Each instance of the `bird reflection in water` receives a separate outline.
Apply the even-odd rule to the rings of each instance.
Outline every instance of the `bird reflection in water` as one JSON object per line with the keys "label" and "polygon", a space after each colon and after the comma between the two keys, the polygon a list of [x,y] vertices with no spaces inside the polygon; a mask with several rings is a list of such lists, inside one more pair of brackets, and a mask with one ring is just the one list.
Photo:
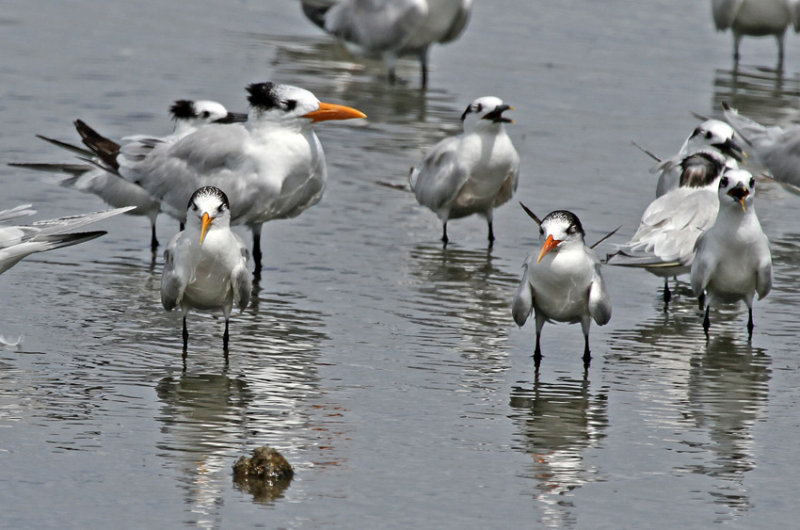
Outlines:
{"label": "bird reflection in water", "polygon": [[577,522],[577,514],[568,498],[570,492],[595,479],[597,470],[585,464],[583,456],[586,449],[597,445],[608,425],[607,401],[609,392],[604,388],[593,394],[590,390],[590,382],[586,379],[561,378],[551,383],[542,382],[537,378],[532,387],[514,386],[511,391],[510,404],[513,410],[511,418],[518,429],[517,440],[517,449],[531,456],[530,476],[536,483],[535,498],[539,503],[543,513],[541,522],[550,527],[573,527]]}

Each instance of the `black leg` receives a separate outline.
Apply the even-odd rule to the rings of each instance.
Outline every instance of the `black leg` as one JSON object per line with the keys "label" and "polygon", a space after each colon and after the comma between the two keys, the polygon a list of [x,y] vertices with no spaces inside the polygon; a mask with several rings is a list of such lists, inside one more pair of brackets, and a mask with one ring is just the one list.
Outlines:
{"label": "black leg", "polygon": [[708,330],[709,332],[710,322],[709,313],[710,305],[706,307],[705,314],[703,322],[703,327],[706,337],[707,340],[709,336]]}
{"label": "black leg", "polygon": [[253,256],[255,267],[254,272],[260,273],[262,264],[262,254],[260,246],[260,226],[258,230],[253,229]]}
{"label": "black leg", "polygon": [[495,237],[493,231],[493,225],[492,221],[488,221],[488,241],[490,242],[490,246],[495,240]]}
{"label": "black leg", "polygon": [[665,303],[666,304],[667,304],[671,301],[671,297],[672,297],[668,282],[668,278],[666,277],[665,276],[664,287],[663,299]]}
{"label": "black leg", "polygon": [[159,245],[159,241],[158,241],[156,233],[156,226],[154,222],[151,226],[151,251],[154,252],[156,251]]}
{"label": "black leg", "polygon": [[443,242],[443,246],[447,247],[446,246],[449,241],[449,239],[447,235],[447,223],[446,220],[443,224],[443,234],[441,240]]}
{"label": "black leg", "polygon": [[591,355],[589,345],[589,336],[587,333],[585,336],[585,346],[583,355],[584,367],[587,370],[589,366],[591,361]]}
{"label": "black leg", "polygon": [[228,347],[229,343],[229,321],[226,317],[225,321],[225,325],[223,337],[223,346],[226,353],[227,354]]}
{"label": "black leg", "polygon": [[533,359],[534,357],[534,363],[535,369],[537,373],[541,362],[542,356],[540,345],[540,333],[537,332],[536,337],[536,342],[534,354]]}
{"label": "black leg", "polygon": [[702,292],[698,298],[698,309],[702,310],[705,306],[706,296],[705,292]]}
{"label": "black leg", "polygon": [[183,341],[183,345],[184,353],[187,349],[188,343],[188,338],[189,336],[187,326],[186,316],[184,316],[183,319],[182,335]]}
{"label": "black leg", "polygon": [[185,227],[185,223],[184,222],[180,222],[179,225],[179,231],[184,231]]}
{"label": "black leg", "polygon": [[748,334],[748,341],[751,341],[753,332],[754,326],[752,315],[752,308],[748,308],[748,322],[747,326]]}

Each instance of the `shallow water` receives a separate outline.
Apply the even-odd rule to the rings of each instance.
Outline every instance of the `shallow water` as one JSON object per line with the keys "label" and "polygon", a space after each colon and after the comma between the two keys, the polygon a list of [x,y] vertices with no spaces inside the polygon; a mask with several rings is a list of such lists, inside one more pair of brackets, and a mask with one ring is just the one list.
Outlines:
{"label": "shallow water", "polygon": [[[146,220],[116,217],[102,224],[110,234],[89,244],[31,257],[1,276],[0,335],[24,338],[21,348],[0,348],[0,526],[12,528],[173,527],[362,528],[494,528],[522,526],[570,528],[785,527],[798,516],[793,488],[800,480],[796,439],[800,377],[796,352],[800,230],[796,222],[797,196],[767,182],[759,189],[758,212],[773,245],[774,291],[755,306],[756,334],[748,345],[743,307],[724,308],[713,314],[711,341],[705,342],[698,310],[684,282],[666,313],[660,298],[661,280],[642,272],[606,268],[615,311],[609,326],[592,328],[593,363],[584,373],[580,326],[546,325],[541,343],[545,354],[538,378],[532,368],[533,325],[517,329],[509,311],[523,258],[538,245],[535,227],[513,201],[495,212],[495,247],[487,249],[484,221],[475,217],[449,223],[450,246],[441,249],[439,221],[409,195],[374,182],[401,183],[429,145],[457,129],[464,106],[479,95],[496,94],[515,107],[509,131],[523,160],[518,198],[541,214],[564,207],[579,214],[591,242],[622,223],[616,243],[626,240],[655,192],[650,160],[630,144],[633,139],[659,155],[672,155],[697,121],[690,113],[717,115],[723,100],[765,124],[797,119],[800,61],[797,35],[788,35],[785,72],[773,71],[777,51],[771,39],[743,41],[741,66],[731,68],[731,35],[715,33],[706,2],[565,1],[546,6],[531,2],[477,2],[467,32],[454,44],[433,49],[429,91],[420,92],[414,62],[399,65],[406,84],[392,87],[383,82],[381,65],[355,60],[306,21],[295,1],[136,2],[113,5],[86,0],[60,4],[28,2],[6,7],[0,18],[0,113],[3,162],[64,161],[70,158],[33,137],[37,133],[75,141],[71,120],[82,118],[112,138],[142,132],[165,135],[171,128],[165,112],[175,98],[215,98],[233,110],[245,110],[244,84],[268,79],[307,87],[322,99],[356,106],[370,117],[363,123],[322,124],[317,130],[327,152],[330,180],[323,201],[296,219],[267,224],[263,236],[266,268],[248,309],[232,318],[230,362],[222,358],[220,316],[192,313],[186,366],[181,360],[180,317],[161,310],[158,291],[162,258],[150,255]],[[101,209],[99,199],[58,187],[56,178],[0,166],[1,209],[32,201],[42,218]],[[296,469],[287,489],[254,495],[232,483],[235,459],[266,443],[281,451]],[[178,228],[165,217],[157,224],[162,243]]]}

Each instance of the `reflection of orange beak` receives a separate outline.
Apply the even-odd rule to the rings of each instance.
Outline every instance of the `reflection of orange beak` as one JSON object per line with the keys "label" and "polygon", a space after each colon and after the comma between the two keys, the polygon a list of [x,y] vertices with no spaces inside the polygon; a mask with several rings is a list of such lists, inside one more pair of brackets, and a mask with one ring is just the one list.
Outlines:
{"label": "reflection of orange beak", "polygon": [[317,122],[329,120],[341,120],[359,118],[366,118],[365,114],[353,108],[342,105],[320,102],[319,105],[319,109],[306,114],[302,117],[310,118],[313,122]]}
{"label": "reflection of orange beak", "polygon": [[200,244],[202,245],[207,232],[210,225],[215,218],[209,216],[208,213],[204,212],[201,219],[201,225]]}
{"label": "reflection of orange beak", "polygon": [[561,240],[557,240],[553,239],[552,235],[548,235],[546,240],[541,249],[537,261],[538,264],[544,256],[551,251],[557,247],[561,242]]}

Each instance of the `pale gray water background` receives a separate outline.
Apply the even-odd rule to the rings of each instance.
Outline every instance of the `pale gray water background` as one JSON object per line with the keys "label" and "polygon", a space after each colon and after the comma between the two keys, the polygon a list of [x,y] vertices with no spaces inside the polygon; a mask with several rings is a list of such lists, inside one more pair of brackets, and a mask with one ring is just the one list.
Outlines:
{"label": "pale gray water background", "polygon": [[[622,223],[617,243],[630,235],[655,192],[650,160],[630,144],[633,139],[660,155],[672,155],[696,123],[689,111],[716,115],[723,99],[767,124],[796,118],[800,88],[800,37],[788,35],[784,76],[776,75],[774,40],[744,40],[740,71],[731,72],[731,36],[714,32],[708,1],[477,1],[470,25],[460,41],[433,50],[430,90],[419,92],[415,63],[401,64],[408,86],[387,86],[380,65],[353,60],[305,19],[295,1],[7,2],[0,14],[0,152],[2,161],[68,161],[70,156],[34,138],[35,132],[75,141],[71,121],[80,117],[113,139],[132,133],[168,134],[167,107],[177,98],[210,98],[244,111],[244,84],[269,79],[307,87],[324,100],[353,105],[369,114],[367,122],[327,123],[317,127],[327,153],[330,181],[323,201],[296,219],[268,224],[263,232],[266,268],[251,307],[233,318],[230,364],[222,362],[220,318],[193,313],[187,370],[181,368],[179,316],[162,311],[159,300],[161,256],[151,268],[146,220],[120,217],[102,223],[110,234],[87,244],[29,258],[0,277],[0,335],[25,337],[21,349],[0,349],[0,528],[539,528],[777,528],[797,524],[798,456],[800,249],[799,198],[774,185],[763,185],[756,205],[775,254],[775,290],[755,307],[756,335],[748,345],[742,306],[716,313],[709,344],[703,338],[700,316],[684,282],[667,314],[662,311],[660,280],[643,272],[606,268],[615,312],[609,326],[592,328],[593,363],[584,375],[580,326],[547,325],[542,338],[545,358],[537,381],[532,367],[533,325],[517,330],[508,308],[524,259],[538,244],[536,229],[514,201],[495,213],[496,245],[488,252],[482,218],[450,223],[451,246],[441,250],[439,221],[405,193],[374,185],[375,180],[401,183],[429,145],[458,129],[460,112],[476,96],[496,94],[515,107],[510,133],[523,159],[518,197],[540,214],[566,207],[581,216],[590,242]],[[101,200],[56,186],[57,178],[1,166],[0,209],[32,201],[41,218],[102,209]],[[231,468],[235,460],[263,443],[274,446],[295,466],[295,479],[277,499],[257,499],[233,486]],[[166,216],[157,225],[164,244],[177,228]]]}

